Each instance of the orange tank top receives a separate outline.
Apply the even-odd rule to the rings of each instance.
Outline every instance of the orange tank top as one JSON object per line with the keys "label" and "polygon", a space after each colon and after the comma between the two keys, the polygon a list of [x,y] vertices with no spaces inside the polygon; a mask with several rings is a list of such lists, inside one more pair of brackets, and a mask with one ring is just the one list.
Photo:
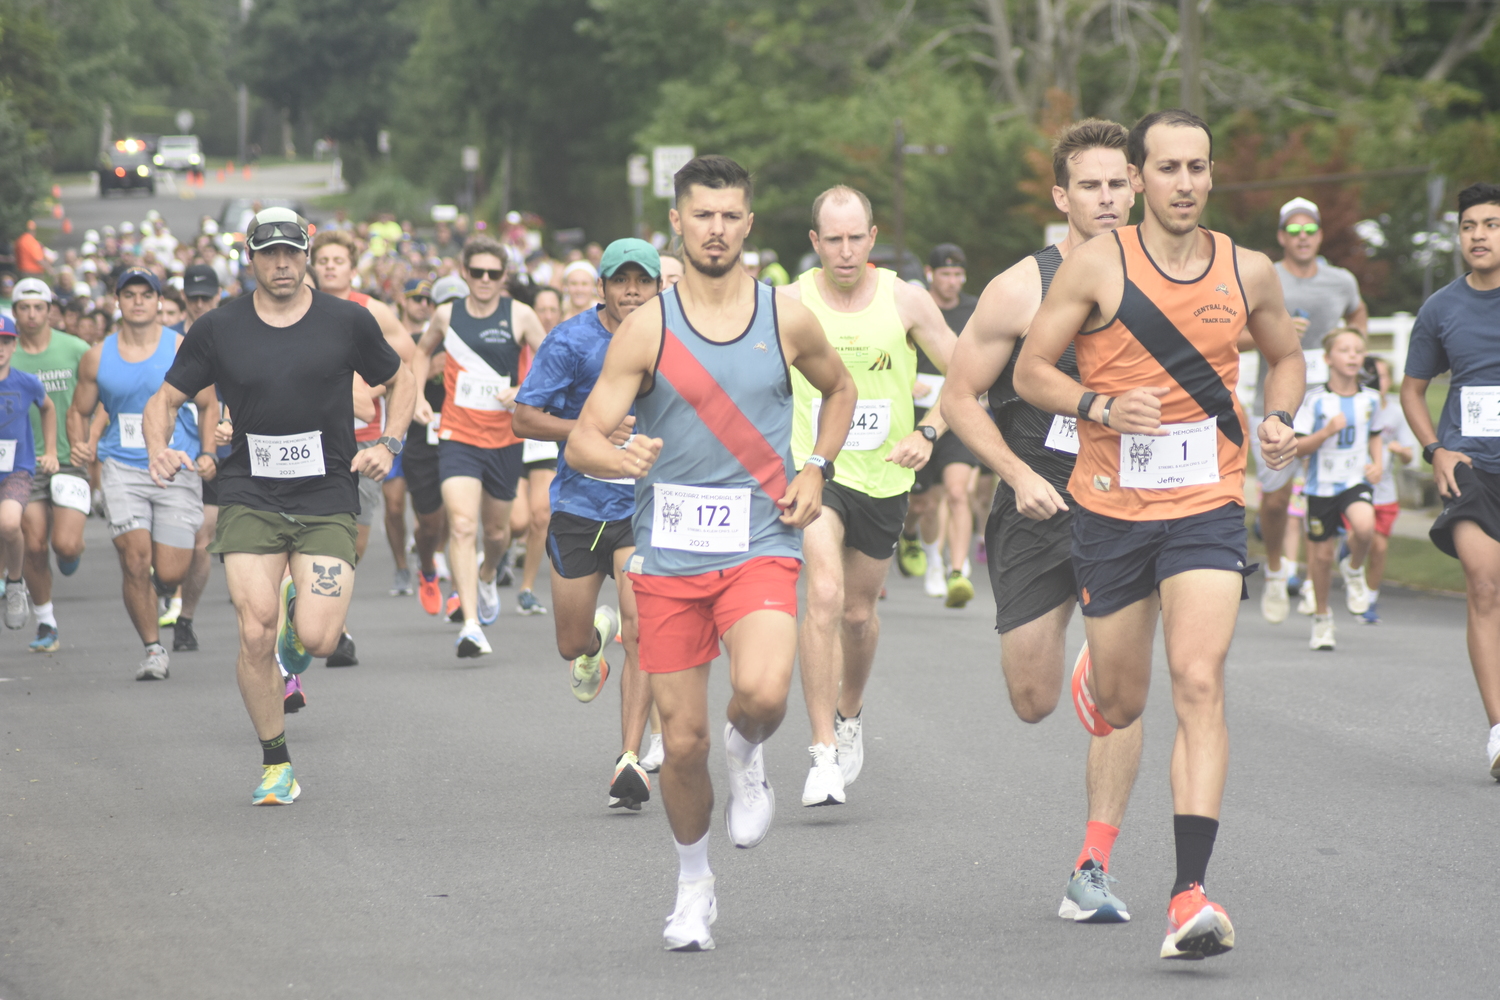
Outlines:
{"label": "orange tank top", "polygon": [[1166,436],[1122,435],[1097,423],[1079,421],[1079,454],[1069,485],[1074,499],[1092,512],[1121,519],[1139,521],[1175,519],[1209,511],[1230,503],[1243,504],[1248,422],[1235,393],[1239,368],[1238,340],[1247,320],[1246,298],[1239,278],[1235,245],[1228,236],[1204,229],[1213,241],[1213,255],[1205,272],[1195,280],[1179,281],[1164,274],[1148,254],[1135,225],[1113,233],[1121,255],[1124,289],[1115,319],[1100,329],[1080,333],[1075,339],[1080,379],[1086,388],[1112,397],[1133,388],[1164,387],[1170,391],[1161,401]]}
{"label": "orange tank top", "polygon": [[[375,418],[367,423],[356,418],[354,422],[355,438],[358,443],[376,442],[384,433],[385,417],[384,397],[375,397],[373,401],[375,405]],[[349,301],[367,308],[371,298],[368,294],[357,291],[350,291]]]}
{"label": "orange tank top", "polygon": [[454,300],[448,329],[443,340],[446,357],[444,373],[445,397],[439,439],[456,441],[479,448],[496,449],[520,444],[520,439],[512,432],[512,413],[495,399],[496,393],[519,385],[521,344],[512,330],[512,299],[503,297],[494,313],[484,317],[471,317],[464,299]]}

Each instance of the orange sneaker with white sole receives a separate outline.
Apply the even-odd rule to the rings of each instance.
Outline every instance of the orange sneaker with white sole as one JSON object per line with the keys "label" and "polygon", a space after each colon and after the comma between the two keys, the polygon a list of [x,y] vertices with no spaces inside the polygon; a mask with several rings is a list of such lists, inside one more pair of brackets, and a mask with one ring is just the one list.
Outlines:
{"label": "orange sneaker with white sole", "polygon": [[1231,950],[1235,944],[1234,929],[1223,907],[1208,900],[1200,883],[1194,883],[1187,889],[1174,896],[1169,905],[1167,934],[1159,956],[1164,959],[1202,960]]}
{"label": "orange sneaker with white sole", "polygon": [[1114,729],[1103,717],[1098,710],[1093,696],[1088,687],[1088,679],[1091,674],[1092,664],[1088,646],[1086,642],[1080,651],[1073,670],[1071,682],[1072,699],[1079,718],[1086,730],[1095,736],[1108,736]]}

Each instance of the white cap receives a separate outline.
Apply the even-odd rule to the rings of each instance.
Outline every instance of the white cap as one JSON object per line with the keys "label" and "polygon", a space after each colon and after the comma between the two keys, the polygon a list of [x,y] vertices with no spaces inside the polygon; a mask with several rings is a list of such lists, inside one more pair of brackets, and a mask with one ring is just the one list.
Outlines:
{"label": "white cap", "polygon": [[591,278],[597,280],[598,276],[598,272],[590,262],[586,260],[581,259],[569,263],[564,269],[563,274],[564,280],[573,273],[580,271],[587,272]]}
{"label": "white cap", "polygon": [[1296,197],[1284,204],[1280,210],[1278,227],[1285,226],[1289,218],[1294,215],[1303,214],[1310,216],[1316,222],[1321,224],[1320,212],[1318,206],[1306,198]]}
{"label": "white cap", "polygon": [[93,243],[97,244],[100,240],[100,235],[98,229],[88,229],[84,234],[83,238],[85,243]]}
{"label": "white cap", "polygon": [[457,298],[466,298],[470,293],[470,289],[462,279],[455,275],[449,275],[438,279],[432,286],[432,296],[435,304],[440,305]]}
{"label": "white cap", "polygon": [[119,230],[119,234],[133,234],[135,231],[135,227],[133,223],[127,220],[121,223]]}
{"label": "white cap", "polygon": [[41,279],[30,277],[17,282],[12,292],[12,301],[30,300],[53,301],[53,293],[49,286]]}

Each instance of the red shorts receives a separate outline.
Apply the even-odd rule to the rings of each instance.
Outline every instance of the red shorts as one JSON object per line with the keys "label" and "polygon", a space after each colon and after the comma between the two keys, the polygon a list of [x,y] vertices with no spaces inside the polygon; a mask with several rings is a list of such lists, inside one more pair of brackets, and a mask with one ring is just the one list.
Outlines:
{"label": "red shorts", "polygon": [[[1374,505],[1375,519],[1375,530],[1377,534],[1389,538],[1400,509],[1399,501],[1390,503]],[[1349,528],[1346,517],[1344,523],[1345,530]]]}
{"label": "red shorts", "polygon": [[785,557],[755,557],[733,568],[682,577],[628,573],[638,606],[640,670],[650,673],[676,672],[710,662],[719,654],[721,637],[739,620],[754,611],[776,610],[797,616],[797,583],[801,561]]}

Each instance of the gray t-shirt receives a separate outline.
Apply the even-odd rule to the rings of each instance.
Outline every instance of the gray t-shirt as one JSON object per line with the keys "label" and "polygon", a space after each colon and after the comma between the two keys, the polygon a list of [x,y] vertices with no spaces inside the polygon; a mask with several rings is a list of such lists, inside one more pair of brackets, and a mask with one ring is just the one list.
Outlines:
{"label": "gray t-shirt", "polygon": [[[1317,269],[1311,277],[1304,278],[1293,275],[1278,260],[1274,266],[1282,287],[1287,310],[1294,317],[1308,318],[1308,326],[1302,337],[1302,349],[1307,350],[1321,350],[1321,339],[1331,330],[1342,324],[1344,318],[1360,307],[1361,299],[1357,279],[1350,271],[1331,264],[1320,254],[1316,259]],[[1269,367],[1264,356],[1260,354],[1260,370],[1253,407],[1254,415],[1263,415],[1265,378]]]}
{"label": "gray t-shirt", "polygon": [[1419,310],[1410,338],[1404,374],[1425,381],[1451,370],[1451,386],[1438,423],[1438,443],[1445,449],[1464,452],[1483,471],[1500,475],[1500,436],[1463,436],[1464,387],[1500,387],[1500,289],[1480,291],[1471,288],[1465,275],[1433,294]]}

